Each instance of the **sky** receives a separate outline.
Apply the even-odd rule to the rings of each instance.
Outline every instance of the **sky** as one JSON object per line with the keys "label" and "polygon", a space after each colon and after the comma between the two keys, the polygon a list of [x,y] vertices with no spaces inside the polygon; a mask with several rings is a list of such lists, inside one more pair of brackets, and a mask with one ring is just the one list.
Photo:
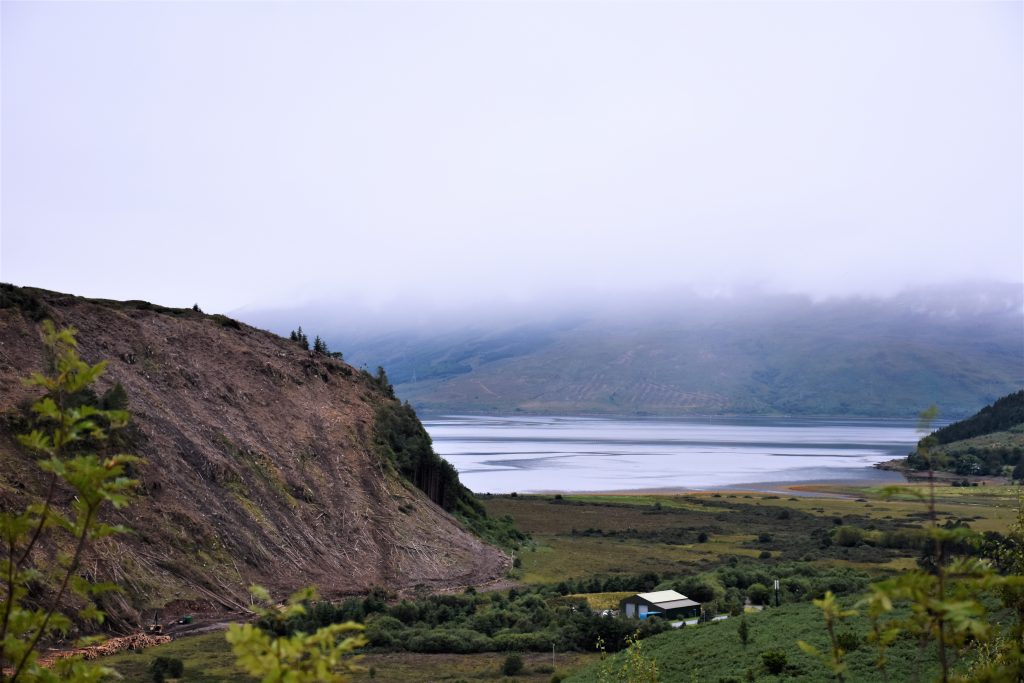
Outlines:
{"label": "sky", "polygon": [[906,287],[980,279],[1024,281],[1024,2],[333,2],[4,2],[0,7],[0,281],[96,296],[226,311],[318,301],[365,307],[529,304],[688,287],[711,291],[749,287],[822,296],[890,294]]}

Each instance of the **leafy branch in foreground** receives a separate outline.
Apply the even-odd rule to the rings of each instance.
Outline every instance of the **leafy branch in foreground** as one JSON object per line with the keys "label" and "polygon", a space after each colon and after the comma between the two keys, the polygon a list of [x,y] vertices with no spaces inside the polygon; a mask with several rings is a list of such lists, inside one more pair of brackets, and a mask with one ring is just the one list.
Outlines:
{"label": "leafy branch in foreground", "polygon": [[[49,363],[46,373],[32,373],[25,384],[45,390],[44,396],[32,405],[36,426],[30,433],[18,436],[19,443],[39,457],[38,466],[48,474],[45,498],[22,509],[0,511],[0,541],[4,552],[0,567],[0,582],[4,589],[0,612],[0,681],[100,681],[110,670],[72,658],[62,660],[49,669],[38,664],[40,644],[57,635],[67,635],[73,623],[61,610],[74,601],[78,618],[84,622],[102,623],[104,615],[93,602],[96,596],[118,589],[114,584],[93,582],[77,574],[84,555],[91,542],[126,530],[122,527],[105,524],[98,519],[104,505],[120,508],[130,503],[136,482],[127,476],[126,468],[138,458],[124,454],[106,455],[109,434],[126,426],[130,415],[125,410],[105,410],[85,403],[86,391],[104,371],[106,363],[88,364],[79,358],[74,328],[57,330],[51,321],[43,321],[43,336]],[[55,559],[41,556],[43,546],[57,550]],[[57,501],[70,498],[67,513],[58,508]]]}
{"label": "leafy branch in foreground", "polygon": [[620,659],[619,666],[615,667],[615,660],[607,656],[604,639],[599,636],[596,645],[601,657],[601,663],[597,673],[599,683],[657,683],[659,678],[657,662],[643,651],[643,646],[640,633],[638,632],[626,637],[625,657]]}
{"label": "leafy branch in foreground", "polygon": [[830,669],[837,681],[844,682],[847,666],[844,660],[845,650],[842,645],[836,628],[842,620],[857,615],[857,610],[843,610],[832,591],[827,591],[823,598],[813,600],[813,604],[821,609],[826,622],[826,630],[829,638],[830,648],[829,653],[822,653],[812,645],[803,641],[798,641],[798,645],[803,651],[824,661]]}
{"label": "leafy branch in foreground", "polygon": [[286,636],[288,620],[305,614],[307,605],[317,598],[312,588],[308,588],[293,594],[284,607],[278,608],[271,604],[269,593],[261,587],[253,586],[250,590],[261,605],[255,609],[260,621],[256,624],[230,624],[226,637],[239,666],[265,683],[343,683],[350,680],[349,674],[360,670],[354,653],[368,642],[362,634],[363,626],[354,622],[331,624],[309,634],[300,631]]}
{"label": "leafy branch in foreground", "polygon": [[[919,568],[871,585],[871,593],[858,604],[866,609],[872,625],[866,639],[879,649],[874,666],[887,677],[888,648],[898,638],[905,635],[919,642],[919,657],[931,646],[936,654],[942,683],[957,679],[953,670],[958,656],[968,654],[973,657],[967,681],[1020,681],[1024,679],[1024,515],[1022,509],[1000,554],[995,557],[998,573],[988,558],[961,555],[959,551],[983,546],[983,538],[965,526],[938,524],[934,472],[938,464],[934,437],[928,436],[920,440],[916,455],[927,465],[929,475],[927,489],[896,487],[887,488],[886,494],[909,494],[924,502],[929,519],[927,553],[919,562]],[[843,681],[845,672],[844,653],[835,633],[835,625],[840,620],[857,612],[842,610],[831,594],[815,602],[822,610],[832,646],[831,654],[822,654],[806,643],[800,643],[801,648],[825,661],[837,681]],[[998,635],[998,624],[987,611],[982,598],[986,594],[998,593],[1015,620],[1008,635]],[[921,414],[920,430],[926,434],[936,414],[934,407]]]}

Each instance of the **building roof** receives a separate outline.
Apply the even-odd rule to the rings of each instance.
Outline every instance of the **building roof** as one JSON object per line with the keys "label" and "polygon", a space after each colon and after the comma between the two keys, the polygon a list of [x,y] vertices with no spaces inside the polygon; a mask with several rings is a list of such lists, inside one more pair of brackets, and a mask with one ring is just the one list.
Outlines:
{"label": "building roof", "polygon": [[666,610],[689,607],[697,607],[701,604],[690,599],[684,599],[682,600],[676,600],[655,603],[658,607]]}
{"label": "building roof", "polygon": [[663,603],[684,600],[688,600],[687,596],[681,594],[673,590],[663,590],[654,592],[637,594],[637,597],[659,605]]}

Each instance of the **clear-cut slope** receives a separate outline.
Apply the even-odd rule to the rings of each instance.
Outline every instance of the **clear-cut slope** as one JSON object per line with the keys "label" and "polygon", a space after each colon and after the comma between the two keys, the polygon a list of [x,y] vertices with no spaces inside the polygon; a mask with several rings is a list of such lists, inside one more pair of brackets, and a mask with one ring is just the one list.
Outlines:
{"label": "clear-cut slope", "polygon": [[136,532],[103,543],[89,560],[90,571],[126,585],[128,594],[109,607],[131,622],[140,610],[182,600],[229,606],[243,604],[249,583],[260,583],[280,592],[315,583],[328,596],[366,591],[374,586],[403,589],[480,583],[502,575],[508,557],[463,529],[457,521],[398,475],[375,444],[376,411],[392,399],[368,375],[332,358],[307,352],[292,342],[224,318],[180,309],[164,309],[139,302],[103,302],[8,286],[0,295],[0,413],[6,417],[0,430],[0,504],[19,505],[43,487],[43,477],[11,438],[35,393],[19,380],[44,364],[37,321],[43,317],[78,329],[81,353],[87,361],[110,360],[99,387],[100,393],[119,381],[127,392],[133,419],[127,446],[146,460],[139,473],[143,496],[116,519]]}

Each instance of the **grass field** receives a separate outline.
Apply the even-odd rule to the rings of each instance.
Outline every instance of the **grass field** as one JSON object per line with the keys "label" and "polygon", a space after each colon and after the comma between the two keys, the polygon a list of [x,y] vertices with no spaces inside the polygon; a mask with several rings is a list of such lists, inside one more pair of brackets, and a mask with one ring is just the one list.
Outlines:
{"label": "grass field", "polygon": [[[735,558],[767,563],[794,561],[825,567],[851,567],[879,577],[915,568],[917,552],[864,545],[848,548],[822,542],[840,525],[856,526],[877,533],[924,525],[924,505],[912,495],[887,496],[880,488],[802,487],[798,493],[817,493],[818,497],[733,491],[671,495],[508,496],[483,498],[490,516],[510,515],[534,540],[518,551],[518,578],[526,584],[549,584],[601,575],[636,575],[651,571],[663,576],[685,576],[719,567]],[[795,646],[798,638],[823,646],[823,624],[819,611],[806,601],[747,615],[753,641],[743,649],[736,634],[736,619],[671,632],[644,640],[642,645],[658,662],[663,682],[739,680],[766,678],[759,655],[767,649],[783,650],[791,666],[790,679],[800,681],[830,681],[826,670]],[[376,681],[410,681],[503,680],[500,669],[504,654],[418,654],[407,652],[373,652],[362,660],[367,670],[357,680],[370,680],[370,666]],[[181,658],[185,664],[185,682],[251,681],[236,669],[222,633],[187,638],[139,653],[124,654],[105,660],[129,681],[151,681],[147,666],[157,654]],[[940,521],[960,519],[978,531],[1006,531],[1017,510],[1017,486],[937,487]],[[894,650],[889,680],[929,680],[930,653],[918,653],[913,642],[899,642]],[[572,681],[593,681],[596,653],[557,653],[555,667],[560,672],[579,670]],[[874,655],[866,645],[850,654],[851,681],[884,680],[871,665]],[[548,681],[553,671],[549,653],[523,654],[527,672],[513,680]],[[593,610],[613,608],[628,592],[566,595],[585,600]],[[867,625],[855,618],[850,628],[863,633]]]}
{"label": "grass field", "polygon": [[635,591],[615,591],[611,592],[591,593],[584,593],[570,594],[564,597],[569,601],[578,600],[584,600],[592,610],[598,610],[617,609],[621,600],[627,597],[634,595]]}
{"label": "grass field", "polygon": [[153,659],[159,655],[181,659],[185,665],[185,672],[182,680],[197,683],[218,683],[222,681],[256,681],[234,666],[234,658],[226,641],[224,631],[177,639],[169,643],[137,652],[129,652],[112,656],[104,659],[102,664],[112,667],[129,682],[151,682],[152,677],[148,670]]}
{"label": "grass field", "polygon": [[[528,584],[544,584],[596,575],[633,574],[652,571],[662,575],[701,571],[717,565],[731,557],[805,562],[856,567],[879,575],[913,568],[916,551],[869,547],[822,547],[821,539],[840,523],[872,530],[889,531],[922,526],[925,516],[923,503],[911,493],[890,494],[879,488],[804,486],[793,493],[817,495],[784,495],[735,491],[714,493],[629,495],[508,496],[484,498],[489,515],[510,515],[521,528],[532,535],[534,544],[520,550],[518,578]],[[1016,514],[1018,486],[936,487],[939,521],[964,521],[977,531],[1006,531]],[[908,489],[923,494],[925,486],[917,485]]]}
{"label": "grass field", "polygon": [[[514,677],[504,676],[500,671],[506,655],[493,653],[472,655],[389,653],[368,655],[362,662],[367,671],[356,677],[356,680],[383,681],[387,683],[427,683],[464,680],[471,681],[524,681],[549,683],[554,672],[566,673],[583,668],[599,658],[596,653],[556,653],[553,666],[551,654],[525,653],[520,655],[525,665],[524,671]],[[370,679],[369,666],[374,668],[374,677]]]}
{"label": "grass field", "polygon": [[[524,672],[514,678],[503,676],[500,669],[506,655],[494,653],[463,655],[396,652],[392,653],[372,653],[363,657],[360,664],[365,671],[355,676],[355,680],[380,681],[387,683],[425,683],[433,681],[480,680],[497,681],[506,680],[548,682],[555,671],[566,672],[586,666],[597,658],[597,653],[557,653],[553,659],[550,653],[521,653],[525,668]],[[219,683],[225,681],[255,681],[236,667],[223,632],[184,638],[139,652],[125,653],[106,658],[103,663],[116,669],[126,683],[151,683],[152,677],[148,670],[153,659],[160,655],[182,659],[186,667],[181,681],[192,683]]]}

